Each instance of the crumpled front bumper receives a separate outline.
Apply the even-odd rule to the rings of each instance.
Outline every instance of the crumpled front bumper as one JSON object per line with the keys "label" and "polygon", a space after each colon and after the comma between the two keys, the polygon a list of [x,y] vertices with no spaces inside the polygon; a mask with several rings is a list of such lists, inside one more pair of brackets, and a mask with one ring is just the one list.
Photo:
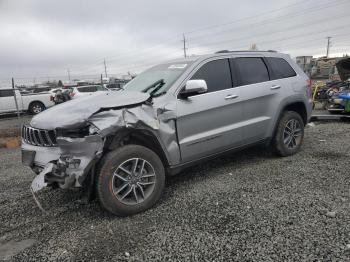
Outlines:
{"label": "crumpled front bumper", "polygon": [[23,164],[30,166],[35,173],[39,174],[34,180],[32,184],[32,190],[35,192],[40,190],[48,185],[56,182],[61,188],[81,187],[86,177],[94,163],[102,156],[104,140],[100,135],[92,135],[82,138],[77,138],[57,137],[57,147],[48,147],[36,146],[28,144],[24,141],[22,141],[22,160]]}

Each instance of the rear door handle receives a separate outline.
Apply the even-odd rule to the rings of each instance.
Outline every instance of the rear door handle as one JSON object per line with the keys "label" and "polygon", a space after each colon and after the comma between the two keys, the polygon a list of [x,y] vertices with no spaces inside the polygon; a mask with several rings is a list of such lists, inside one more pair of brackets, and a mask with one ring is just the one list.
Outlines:
{"label": "rear door handle", "polygon": [[232,95],[228,95],[224,98],[227,100],[229,99],[233,99],[238,98],[238,95],[236,95],[230,94]]}
{"label": "rear door handle", "polygon": [[275,90],[281,88],[281,86],[277,85],[275,85],[269,88],[272,90]]}

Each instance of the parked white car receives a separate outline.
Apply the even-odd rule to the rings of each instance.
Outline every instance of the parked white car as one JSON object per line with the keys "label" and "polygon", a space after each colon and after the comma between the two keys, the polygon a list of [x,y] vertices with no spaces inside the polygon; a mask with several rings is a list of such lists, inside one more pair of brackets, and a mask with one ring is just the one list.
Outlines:
{"label": "parked white car", "polygon": [[32,114],[37,114],[50,107],[54,105],[54,102],[50,100],[51,93],[26,94],[22,94],[16,89],[14,90],[10,88],[2,88],[0,91],[0,114],[16,112],[17,111],[14,96],[15,91],[19,112],[23,112],[27,111]]}
{"label": "parked white car", "polygon": [[80,86],[74,87],[71,93],[70,94],[71,98],[74,99],[91,95],[96,92],[104,92],[108,91],[108,89],[100,85],[89,85],[87,86]]}

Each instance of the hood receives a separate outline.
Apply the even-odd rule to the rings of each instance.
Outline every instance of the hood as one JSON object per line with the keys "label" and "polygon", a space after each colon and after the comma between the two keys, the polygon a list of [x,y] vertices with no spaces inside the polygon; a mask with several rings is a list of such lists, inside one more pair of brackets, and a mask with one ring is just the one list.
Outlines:
{"label": "hood", "polygon": [[147,93],[132,91],[111,91],[109,92],[98,92],[88,96],[72,100],[52,107],[33,117],[30,123],[30,125],[36,128],[50,130],[58,128],[73,128],[80,127],[95,113],[101,110],[105,110],[117,108],[135,106],[146,101],[151,96]]}
{"label": "hood", "polygon": [[345,81],[350,78],[350,58],[344,58],[336,63],[336,68],[337,66],[338,73],[342,81]]}

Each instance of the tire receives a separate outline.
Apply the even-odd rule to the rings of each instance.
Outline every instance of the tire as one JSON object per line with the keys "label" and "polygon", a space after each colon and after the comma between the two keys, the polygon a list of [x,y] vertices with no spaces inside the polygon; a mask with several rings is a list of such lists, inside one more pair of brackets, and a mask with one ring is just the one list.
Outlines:
{"label": "tire", "polygon": [[30,114],[34,114],[33,115],[40,113],[45,110],[45,107],[43,103],[39,102],[32,102],[29,106],[28,112],[29,110]]}
{"label": "tire", "polygon": [[[275,153],[282,157],[289,156],[295,154],[300,151],[301,146],[303,142],[304,134],[304,123],[302,118],[297,112],[291,111],[284,111],[278,123],[272,142],[272,147]],[[296,129],[292,132],[291,126],[292,128],[295,122]],[[290,134],[288,137],[288,133]]]}
{"label": "tire", "polygon": [[[159,200],[164,189],[165,181],[165,170],[162,162],[156,153],[145,147],[137,145],[126,145],[107,154],[103,159],[101,163],[96,182],[97,190],[97,194],[100,202],[103,207],[110,212],[118,216],[127,216],[142,212],[150,208]],[[131,170],[137,170],[132,173]],[[152,177],[152,171],[154,174]]]}

